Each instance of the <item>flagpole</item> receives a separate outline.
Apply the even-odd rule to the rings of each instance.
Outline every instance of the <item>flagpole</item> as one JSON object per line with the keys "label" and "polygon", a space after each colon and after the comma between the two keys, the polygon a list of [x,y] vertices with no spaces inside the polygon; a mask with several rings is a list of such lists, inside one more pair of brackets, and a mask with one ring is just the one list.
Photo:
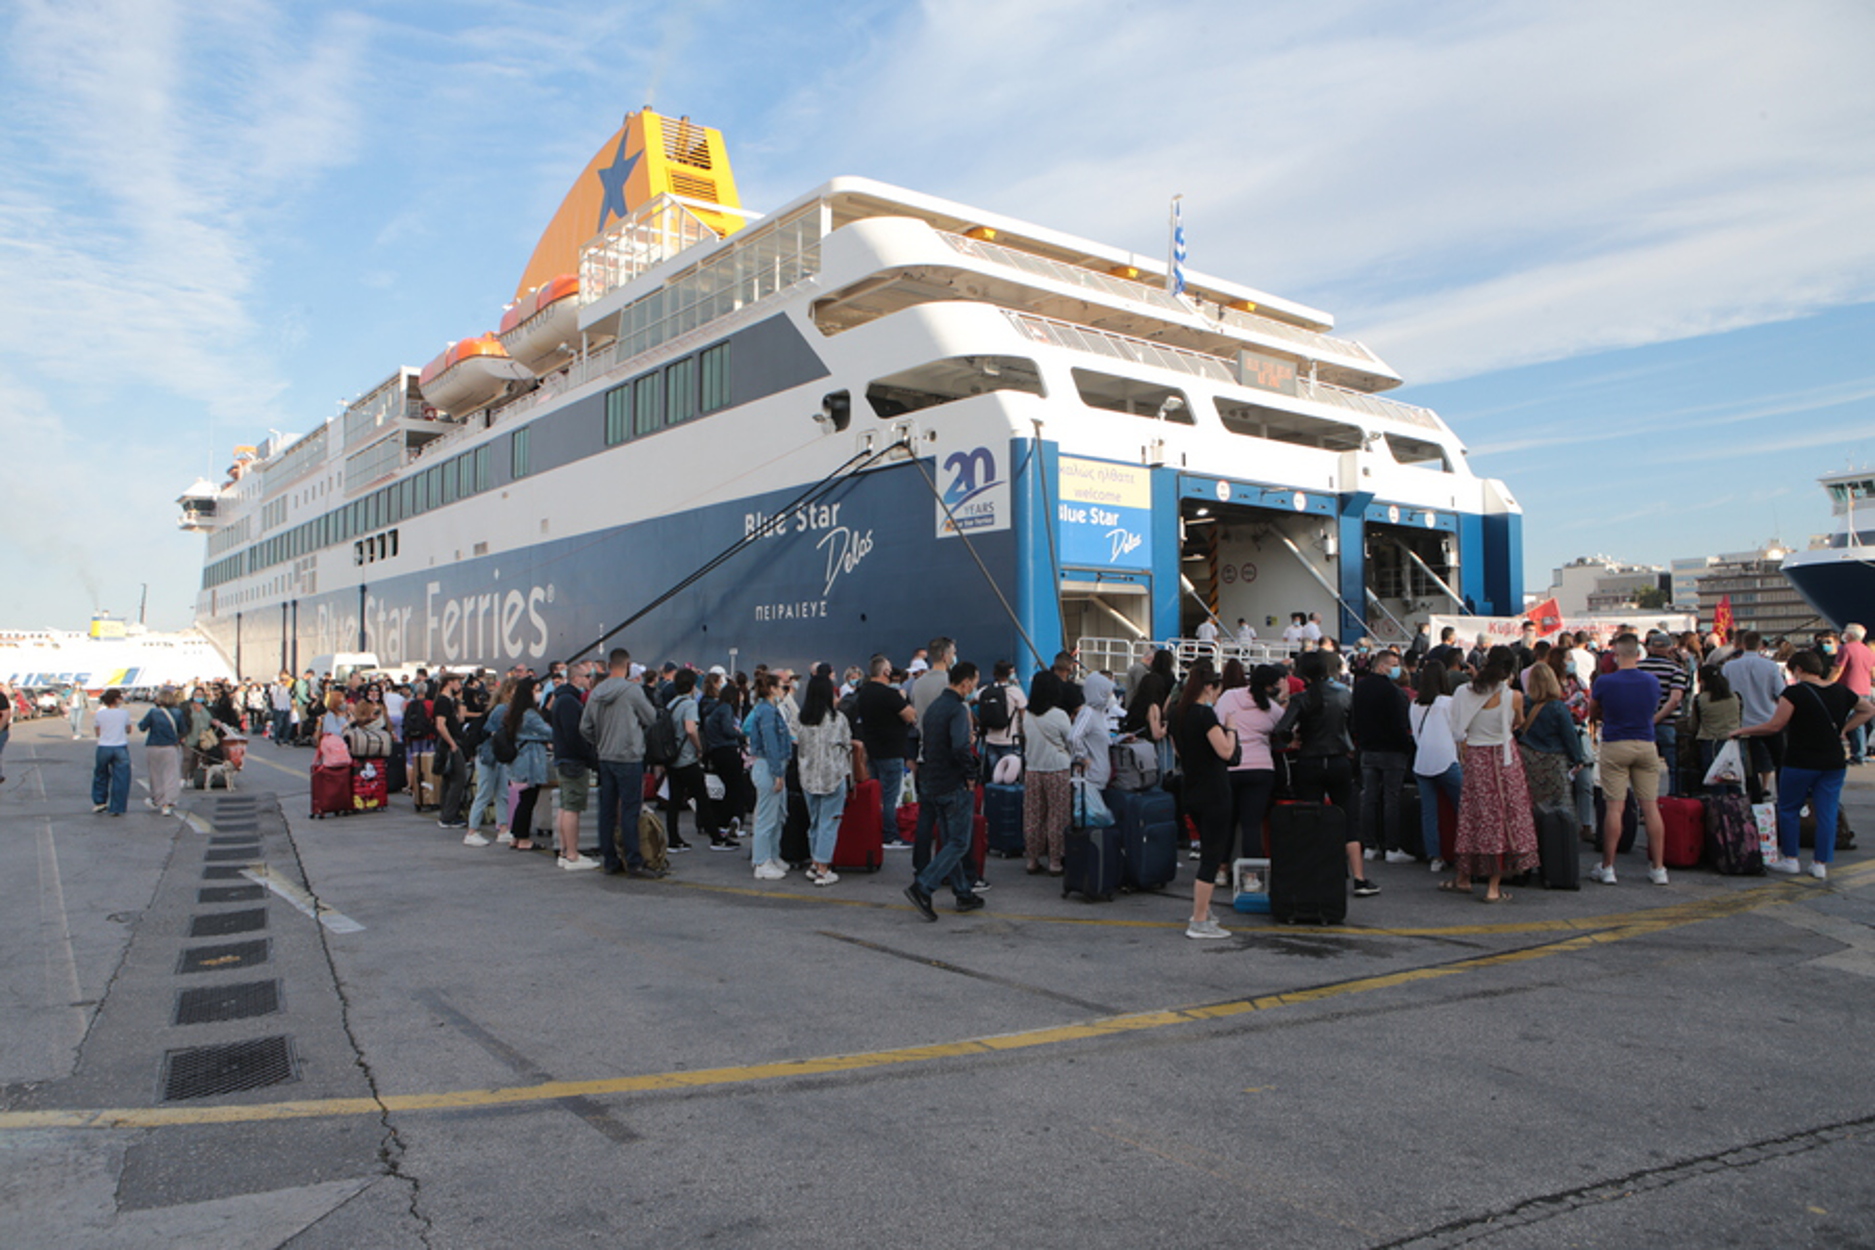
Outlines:
{"label": "flagpole", "polygon": [[1166,271],[1166,290],[1175,296],[1182,294],[1185,288],[1184,262],[1186,252],[1182,226],[1182,193],[1171,196],[1168,248],[1168,261]]}

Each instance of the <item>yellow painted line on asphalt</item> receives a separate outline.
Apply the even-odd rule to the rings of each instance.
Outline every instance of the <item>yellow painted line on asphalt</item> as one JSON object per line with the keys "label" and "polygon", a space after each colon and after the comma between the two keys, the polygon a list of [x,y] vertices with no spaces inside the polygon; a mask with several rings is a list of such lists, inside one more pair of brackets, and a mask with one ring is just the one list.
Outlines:
{"label": "yellow painted line on asphalt", "polygon": [[235,1106],[44,1110],[0,1113],[0,1131],[59,1128],[94,1129],[194,1126],[435,1110],[462,1110],[547,1102],[576,1097],[597,1097],[721,1087],[857,1071],[1040,1048],[1206,1022],[1448,978],[1482,970],[1529,962],[1797,900],[1803,891],[1793,883],[1775,882],[1754,889],[1661,907],[1642,920],[1540,946],[1490,954],[1441,965],[1357,978],[1324,986],[1205,1005],[1123,1014],[1094,1020],[934,1044],[738,1066],[581,1081],[553,1081],[524,1086],[359,1098],[318,1099]]}

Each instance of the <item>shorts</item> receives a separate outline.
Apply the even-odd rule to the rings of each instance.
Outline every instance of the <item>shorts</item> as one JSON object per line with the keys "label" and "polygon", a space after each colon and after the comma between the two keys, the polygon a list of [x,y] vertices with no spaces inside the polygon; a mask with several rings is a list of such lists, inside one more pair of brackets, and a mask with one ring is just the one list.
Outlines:
{"label": "shorts", "polygon": [[558,809],[563,812],[581,813],[587,810],[591,784],[591,770],[583,765],[556,765],[558,780]]}
{"label": "shorts", "polygon": [[1657,801],[1663,764],[1654,741],[1620,740],[1600,744],[1598,778],[1609,811],[1618,810],[1624,805],[1631,786],[1635,797],[1642,805]]}

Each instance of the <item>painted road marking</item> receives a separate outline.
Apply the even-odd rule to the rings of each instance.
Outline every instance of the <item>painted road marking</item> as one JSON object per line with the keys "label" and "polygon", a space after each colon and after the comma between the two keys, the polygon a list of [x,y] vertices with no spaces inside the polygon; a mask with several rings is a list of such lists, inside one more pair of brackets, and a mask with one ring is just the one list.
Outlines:
{"label": "painted road marking", "polygon": [[256,863],[243,870],[241,876],[270,890],[303,914],[318,921],[329,931],[335,933],[352,933],[364,931],[365,926],[317,900],[297,884],[275,874],[265,863]]}
{"label": "painted road marking", "polygon": [[1716,898],[1663,906],[1644,921],[1536,946],[1309,988],[1197,1006],[1131,1013],[1062,1025],[933,1044],[722,1068],[658,1073],[583,1081],[552,1081],[517,1087],[229,1106],[44,1110],[0,1113],[0,1130],[137,1128],[237,1123],[434,1110],[460,1110],[640,1093],[724,1087],[1034,1049],[1214,1021],[1534,961],[1800,900],[1803,888],[1793,882],[1776,881]]}

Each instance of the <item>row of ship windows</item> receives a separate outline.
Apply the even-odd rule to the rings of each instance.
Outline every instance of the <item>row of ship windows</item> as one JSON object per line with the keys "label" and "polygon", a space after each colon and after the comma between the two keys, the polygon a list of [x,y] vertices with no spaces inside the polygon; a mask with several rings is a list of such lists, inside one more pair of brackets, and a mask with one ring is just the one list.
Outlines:
{"label": "row of ship windows", "polygon": [[[338,544],[489,489],[491,481],[490,448],[484,444],[205,567],[202,588],[208,589],[329,546]],[[605,393],[605,445],[609,447],[724,409],[729,403],[729,344],[725,342],[620,384]],[[523,426],[509,435],[510,477],[517,479],[532,473],[531,427]],[[397,554],[371,538],[354,545],[354,563],[363,563]]]}

